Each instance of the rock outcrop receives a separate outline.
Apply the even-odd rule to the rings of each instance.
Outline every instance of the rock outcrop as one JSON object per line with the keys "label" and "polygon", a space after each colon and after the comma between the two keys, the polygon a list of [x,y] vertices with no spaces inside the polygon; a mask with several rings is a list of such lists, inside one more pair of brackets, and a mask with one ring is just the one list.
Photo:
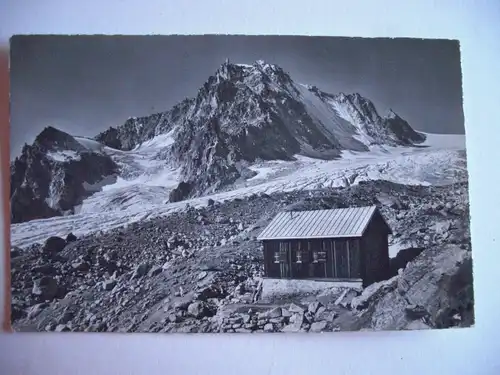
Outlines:
{"label": "rock outcrop", "polygon": [[365,328],[377,330],[397,330],[404,329],[413,324],[415,320],[420,320],[429,327],[438,328],[445,328],[455,326],[471,326],[474,322],[474,306],[472,260],[470,251],[454,244],[449,244],[442,246],[435,246],[425,250],[398,275],[387,281],[374,284],[364,290],[362,295],[354,299],[352,304],[353,308],[361,310],[360,319],[366,321]]}
{"label": "rock outcrop", "polygon": [[81,204],[82,200],[92,194],[102,184],[113,181],[114,176],[119,172],[118,167],[112,159],[106,155],[87,148],[70,135],[49,126],[43,130],[35,140],[33,144],[24,146],[20,157],[16,158],[11,165],[11,184],[10,188],[11,222],[16,223],[66,214],[74,212],[75,206]]}

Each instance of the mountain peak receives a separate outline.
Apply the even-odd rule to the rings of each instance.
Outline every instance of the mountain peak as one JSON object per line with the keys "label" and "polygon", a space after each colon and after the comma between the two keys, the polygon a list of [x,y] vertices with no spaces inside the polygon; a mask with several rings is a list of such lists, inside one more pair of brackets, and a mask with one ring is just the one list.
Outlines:
{"label": "mountain peak", "polygon": [[37,136],[35,139],[35,143],[40,144],[45,144],[55,142],[71,136],[68,134],[52,126],[46,126]]}
{"label": "mountain peak", "polygon": [[395,119],[399,118],[399,115],[392,110],[392,108],[389,108],[389,109],[385,117],[388,119]]}
{"label": "mountain peak", "polygon": [[58,129],[53,126],[47,126],[41,131],[35,139],[33,146],[37,147],[40,151],[44,152],[52,150],[57,150],[61,149],[77,151],[81,151],[85,149],[73,136],[63,131]]}

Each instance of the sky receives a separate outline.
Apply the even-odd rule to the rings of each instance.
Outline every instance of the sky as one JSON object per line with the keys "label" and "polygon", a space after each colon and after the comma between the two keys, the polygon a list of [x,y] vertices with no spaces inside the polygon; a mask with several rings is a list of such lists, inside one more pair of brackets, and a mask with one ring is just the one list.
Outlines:
{"label": "sky", "polygon": [[391,108],[408,122],[416,130],[438,133],[464,133],[464,119],[462,105],[462,84],[459,42],[450,40],[398,38],[394,39],[280,36],[228,36],[222,35],[188,36],[43,36],[30,35],[12,37],[10,46],[11,92],[11,158],[18,156],[23,143],[31,143],[43,128],[50,125],[74,135],[94,136],[108,127],[121,125],[128,118],[167,110],[186,97],[193,97],[208,78],[228,58],[233,63],[251,63],[259,59],[280,65],[297,82],[314,85],[329,93],[359,93],[372,101],[382,116]]}

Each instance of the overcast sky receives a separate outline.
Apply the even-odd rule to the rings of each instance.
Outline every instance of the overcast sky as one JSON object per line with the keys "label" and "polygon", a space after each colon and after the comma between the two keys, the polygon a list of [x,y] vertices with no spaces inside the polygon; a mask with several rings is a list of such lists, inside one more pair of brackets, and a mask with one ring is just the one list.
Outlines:
{"label": "overcast sky", "polygon": [[390,107],[418,130],[439,133],[464,133],[464,122],[462,106],[462,87],[459,45],[457,41],[408,39],[372,39],[324,37],[234,36],[19,36],[11,39],[11,157],[19,155],[23,143],[30,143],[45,126],[51,125],[75,135],[93,136],[108,127],[121,125],[127,118],[167,110],[184,98],[196,95],[198,89],[226,58],[236,63],[252,63],[259,58],[280,65],[297,82],[315,85],[327,93],[357,92],[373,101],[382,116]]}

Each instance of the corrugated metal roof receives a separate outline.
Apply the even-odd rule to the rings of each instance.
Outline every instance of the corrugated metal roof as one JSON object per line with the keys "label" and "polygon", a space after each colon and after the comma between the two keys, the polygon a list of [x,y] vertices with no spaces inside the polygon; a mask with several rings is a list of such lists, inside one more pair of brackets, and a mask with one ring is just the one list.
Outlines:
{"label": "corrugated metal roof", "polygon": [[366,207],[354,207],[350,208],[306,211],[284,212],[279,213],[261,233],[257,240],[286,239],[321,238],[350,237],[361,237],[376,210],[376,206],[368,206]]}

